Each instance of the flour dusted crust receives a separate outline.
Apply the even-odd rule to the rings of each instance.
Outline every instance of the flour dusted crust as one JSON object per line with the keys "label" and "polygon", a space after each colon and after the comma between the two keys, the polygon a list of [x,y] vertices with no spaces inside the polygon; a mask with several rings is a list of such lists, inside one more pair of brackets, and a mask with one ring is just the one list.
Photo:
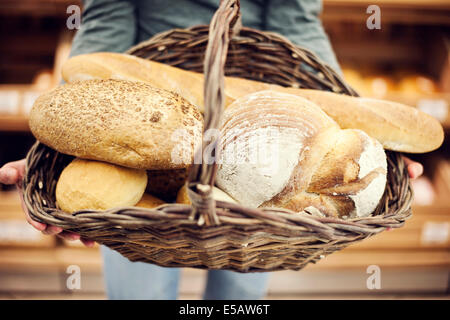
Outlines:
{"label": "flour dusted crust", "polygon": [[[306,100],[292,95],[283,94],[271,91],[262,91],[239,99],[228,108],[225,113],[222,131],[221,162],[216,179],[217,185],[238,201],[249,206],[257,207],[282,192],[299,162],[313,164],[324,150],[324,145],[314,149],[308,147],[317,137],[319,132],[330,132],[339,130],[338,126],[317,107]],[[295,184],[300,188],[307,185],[310,172],[304,171]]]}
{"label": "flour dusted crust", "polygon": [[236,100],[226,111],[222,128],[221,159],[216,180],[217,185],[240,203],[253,207],[277,206],[297,211],[313,211],[324,216],[347,217],[365,216],[374,211],[384,191],[386,180],[386,156],[380,143],[360,130],[349,129],[343,130],[316,105],[305,99],[293,95],[271,91],[261,91]]}
{"label": "flour dusted crust", "polygon": [[35,137],[41,142],[63,153],[86,159],[98,160],[133,168],[154,170],[186,168],[192,162],[195,146],[201,139],[202,125],[202,116],[195,107],[180,96],[171,92],[153,87],[146,83],[111,79],[109,80],[87,80],[64,85],[40,96],[34,104],[30,114],[30,128]]}
{"label": "flour dusted crust", "polygon": [[320,165],[315,172],[306,190],[296,194],[287,202],[283,202],[283,197],[270,201],[265,205],[280,205],[295,211],[303,211],[312,206],[321,211],[323,215],[339,217],[361,217],[370,215],[375,209],[385,190],[387,171],[387,163],[384,151],[380,143],[366,134],[362,131],[353,129],[339,130],[336,136],[335,144],[323,158]]}

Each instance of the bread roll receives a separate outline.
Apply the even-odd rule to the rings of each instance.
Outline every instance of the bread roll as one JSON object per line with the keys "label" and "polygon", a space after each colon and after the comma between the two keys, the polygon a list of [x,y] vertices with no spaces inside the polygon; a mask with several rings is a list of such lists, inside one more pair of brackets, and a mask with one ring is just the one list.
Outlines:
{"label": "bread roll", "polygon": [[157,207],[165,203],[164,201],[150,194],[146,193],[144,193],[140,201],[135,205],[136,207],[149,208],[149,209]]}
{"label": "bread roll", "polygon": [[74,159],[62,172],[57,183],[56,190],[56,200],[58,207],[65,212],[72,213],[81,210],[107,210],[115,207],[134,206],[141,199],[147,184],[146,170],[141,170],[123,167],[103,162],[80,159]]}
{"label": "bread roll", "polygon": [[298,211],[307,211],[311,213],[336,217],[360,217],[370,215],[378,204],[385,189],[387,169],[386,156],[380,143],[363,132],[355,129],[341,130],[338,125],[317,106],[309,101],[298,96],[272,91],[260,91],[237,100],[226,110],[222,130],[222,139],[219,149],[221,156],[216,181],[219,187],[239,202],[250,207],[283,207]]}
{"label": "bread roll", "polygon": [[[238,203],[226,193],[220,189],[216,187],[213,187],[212,192],[213,199],[217,201],[229,202],[234,203]],[[187,190],[187,186],[185,184],[179,191],[177,195],[176,202],[176,203],[187,204],[191,205],[191,202],[188,196]]]}
{"label": "bread roll", "polygon": [[[419,153],[432,151],[442,144],[444,135],[442,127],[437,120],[415,108],[398,103],[374,99],[357,98],[329,92],[291,88],[284,88],[280,86],[239,78],[225,77],[225,106],[229,105],[235,100],[248,94],[263,90],[277,90],[297,95],[308,99],[317,104],[326,114],[332,118],[343,128],[360,129],[379,141],[385,149],[402,152]],[[203,75],[124,54],[114,53],[92,53],[71,58],[65,64],[62,71],[64,79],[69,82],[77,80],[97,78],[115,78],[137,80],[147,82],[157,87],[177,92],[199,108],[203,113]]]}
{"label": "bread roll", "polygon": [[64,85],[42,95],[36,100],[31,111],[29,120],[31,131],[39,141],[62,153],[82,158],[103,161],[133,168],[154,170],[186,168],[192,161],[195,147],[201,141],[202,125],[202,116],[195,107],[178,95],[165,90],[155,88],[145,83],[120,80],[89,80]]}

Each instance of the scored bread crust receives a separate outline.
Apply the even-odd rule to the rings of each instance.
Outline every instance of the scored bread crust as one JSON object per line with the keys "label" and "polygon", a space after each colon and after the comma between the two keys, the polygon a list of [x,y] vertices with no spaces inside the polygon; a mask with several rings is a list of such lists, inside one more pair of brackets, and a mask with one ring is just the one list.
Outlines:
{"label": "scored bread crust", "polygon": [[[219,149],[221,156],[216,181],[218,186],[242,204],[254,207],[283,207],[296,211],[314,211],[324,216],[345,217],[366,216],[373,212],[385,189],[387,170],[386,156],[380,143],[360,130],[352,129],[343,130],[317,106],[307,100],[297,96],[273,91],[261,91],[238,99],[226,110],[222,128],[222,139]],[[254,155],[262,151],[266,153],[261,159]],[[274,149],[266,149],[274,146],[279,147]]]}
{"label": "scored bread crust", "polygon": [[62,153],[86,159],[98,160],[133,168],[153,170],[187,168],[192,162],[195,147],[201,140],[203,122],[201,114],[195,107],[180,96],[171,92],[153,87],[147,83],[111,79],[109,80],[87,80],[64,85],[42,95],[36,100],[31,111],[29,123],[33,135],[41,142]]}

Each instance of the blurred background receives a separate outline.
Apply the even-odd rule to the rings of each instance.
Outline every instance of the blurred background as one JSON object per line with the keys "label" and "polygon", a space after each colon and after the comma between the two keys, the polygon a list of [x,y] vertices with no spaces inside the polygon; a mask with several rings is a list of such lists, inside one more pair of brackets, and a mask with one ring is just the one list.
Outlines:
{"label": "blurred background", "polygon": [[[450,128],[450,0],[386,0],[378,1],[346,0],[323,0],[324,8],[322,19],[343,70],[345,79],[362,95],[402,102],[418,108],[437,118],[445,128],[447,138],[442,147],[435,152],[411,158],[424,163],[425,175],[414,182],[415,198],[412,217],[402,229],[385,232],[352,246],[298,272],[277,272],[272,275],[267,299],[366,298],[386,299],[419,298],[450,298],[450,152],[448,135]],[[70,50],[70,44],[75,31],[66,28],[67,8],[71,4],[82,5],[78,0],[1,0],[0,5],[0,115],[0,166],[9,161],[23,158],[34,141],[27,124],[27,115],[36,97],[61,82],[60,69]],[[78,242],[66,242],[56,237],[45,236],[28,225],[23,216],[17,194],[14,189],[0,184],[0,299],[104,299],[101,259],[98,246],[87,249]],[[205,284],[204,271],[184,269],[180,290],[180,298],[198,299]],[[371,4],[377,4],[381,9],[381,30],[366,29],[367,8]],[[71,290],[67,288],[68,268],[72,265],[80,266],[81,273],[81,289]],[[367,279],[371,276],[370,265],[378,266],[381,273],[381,289],[367,289]]]}

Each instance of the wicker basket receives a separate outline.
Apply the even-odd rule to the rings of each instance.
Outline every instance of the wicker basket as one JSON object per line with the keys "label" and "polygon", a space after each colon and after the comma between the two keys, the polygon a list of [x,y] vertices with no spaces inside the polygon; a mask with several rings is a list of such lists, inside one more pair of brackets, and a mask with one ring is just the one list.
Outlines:
{"label": "wicker basket", "polygon": [[[372,217],[343,220],[332,218],[321,218],[277,208],[266,208],[254,209],[235,204],[213,200],[210,196],[210,187],[214,182],[216,165],[196,164],[192,166],[188,180],[188,193],[194,205],[167,204],[154,209],[147,209],[134,207],[116,208],[104,212],[82,211],[72,215],[60,211],[55,205],[55,187],[61,171],[74,157],[62,154],[38,142],[32,148],[27,157],[27,171],[23,183],[24,199],[32,218],[40,222],[58,226],[116,250],[132,261],[141,261],[167,267],[190,267],[212,269],[225,269],[243,272],[270,271],[288,269],[297,270],[351,244],[390,228],[400,228],[411,214],[412,193],[406,168],[400,154],[388,151],[388,180],[385,192]],[[283,85],[333,91],[351,95],[357,95],[332,69],[324,64],[312,53],[294,45],[286,39],[276,34],[240,27],[239,2],[228,0],[221,3],[209,26],[198,26],[187,29],[176,29],[158,35],[127,51],[131,54],[186,69],[205,73],[205,130],[218,127],[223,110],[223,87],[224,74],[259,80]]]}

